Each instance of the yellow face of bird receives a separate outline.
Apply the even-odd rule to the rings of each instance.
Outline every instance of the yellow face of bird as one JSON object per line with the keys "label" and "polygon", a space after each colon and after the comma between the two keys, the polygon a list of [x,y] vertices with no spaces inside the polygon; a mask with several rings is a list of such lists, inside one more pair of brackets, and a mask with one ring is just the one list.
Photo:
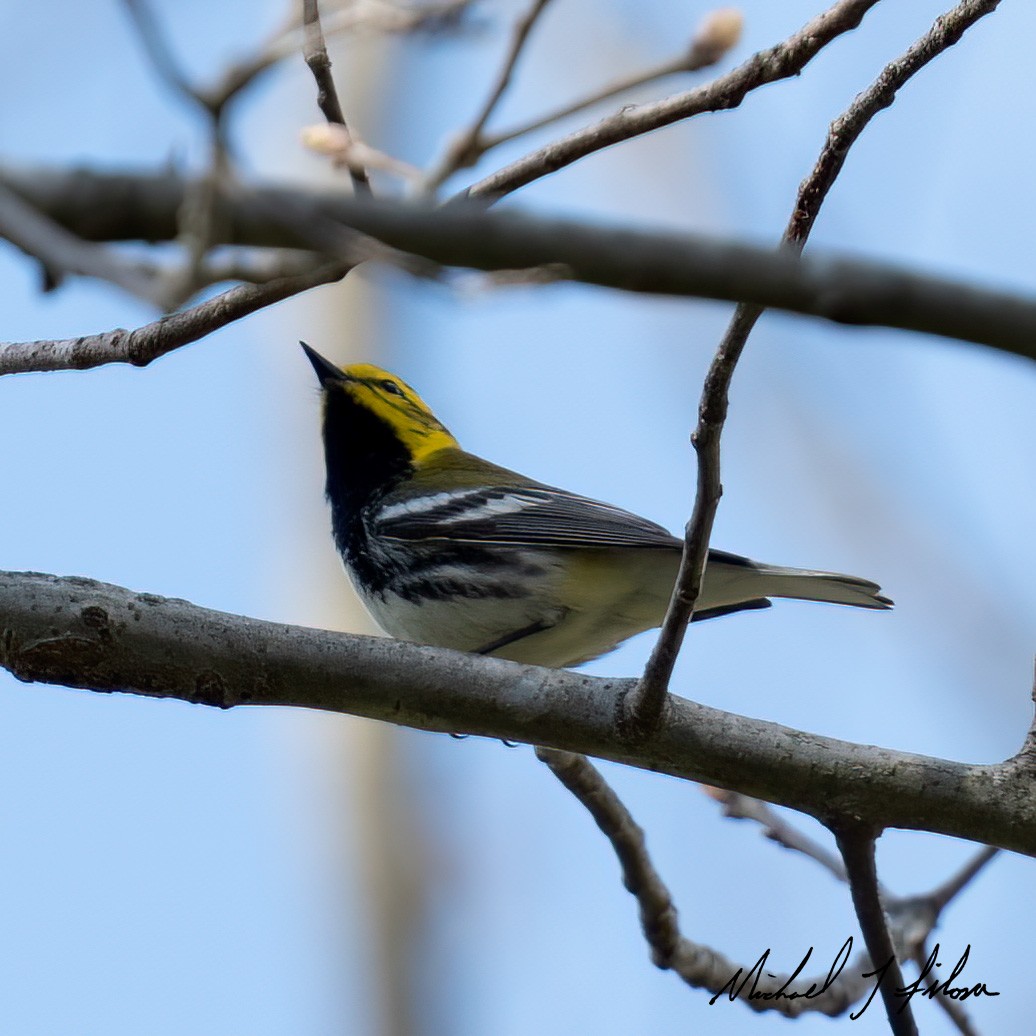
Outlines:
{"label": "yellow face of bird", "polygon": [[348,393],[354,403],[368,410],[389,425],[409,452],[414,462],[419,464],[424,458],[444,448],[458,448],[458,442],[438,420],[430,409],[411,387],[396,375],[370,364],[355,364],[342,369],[343,379],[326,387],[330,391],[343,391]]}

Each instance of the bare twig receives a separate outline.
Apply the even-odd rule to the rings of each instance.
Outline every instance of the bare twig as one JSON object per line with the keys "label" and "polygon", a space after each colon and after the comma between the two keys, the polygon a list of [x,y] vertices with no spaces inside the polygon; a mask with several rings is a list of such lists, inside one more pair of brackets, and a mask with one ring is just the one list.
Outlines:
{"label": "bare twig", "polygon": [[226,104],[248,81],[240,81],[233,92],[210,92],[195,87],[181,69],[146,0],[123,0],[145,49],[158,74],[172,89],[200,108],[206,116],[209,128],[210,161],[208,172],[187,190],[177,215],[178,241],[184,248],[185,261],[179,271],[170,271],[166,277],[166,308],[172,309],[186,301],[205,285],[206,256],[220,237],[218,222],[220,217],[219,192],[231,173],[223,122]]}
{"label": "bare twig", "polygon": [[[848,880],[843,861],[785,822],[767,802],[732,791],[707,786],[703,789],[723,806],[724,815],[732,818],[752,820],[760,824],[766,837],[787,849],[801,853],[817,862],[842,883]],[[925,912],[933,916],[933,924],[945,909],[976,877],[1000,851],[995,847],[985,846],[954,875],[941,885],[923,896],[899,897],[893,895],[879,885],[880,896],[890,909],[917,901]]]}
{"label": "bare twig", "polygon": [[[962,867],[960,871],[930,893],[917,898],[917,906],[923,909],[927,908],[936,919],[943,909],[967,887],[987,864],[998,855],[999,849],[988,846],[980,850]],[[946,995],[938,995],[933,998],[963,1036],[979,1036],[961,1003]],[[929,959],[929,948],[924,940],[914,951],[913,959],[922,973],[926,970]],[[891,913],[893,904],[889,903]]]}
{"label": "bare twig", "polygon": [[318,125],[304,127],[300,132],[300,139],[304,147],[315,153],[328,156],[336,167],[347,167],[350,162],[359,163],[369,170],[376,170],[388,173],[409,183],[417,183],[422,177],[420,169],[372,147],[364,142],[356,140],[344,126],[325,122]]}
{"label": "bare twig", "polygon": [[467,189],[460,196],[492,201],[602,149],[698,114],[737,107],[750,92],[765,84],[797,75],[832,40],[857,27],[866,13],[879,0],[840,0],[782,43],[758,53],[737,68],[706,85],[648,105],[624,109],[588,127],[549,144],[490,175]]}
{"label": "bare twig", "polygon": [[894,102],[897,93],[908,80],[943,52],[957,43],[968,29],[999,6],[1000,0],[965,0],[937,19],[930,30],[921,37],[899,58],[887,65],[871,86],[857,98],[847,110],[831,124],[825,144],[814,169],[800,187],[794,211],[784,234],[783,243],[801,249],[809,235],[823,201],[841,170],[848,151],[874,116]]}
{"label": "bare twig", "polygon": [[225,254],[219,250],[210,253],[206,256],[201,272],[202,282],[206,286],[227,282],[241,282],[257,284],[294,277],[305,277],[327,263],[326,257],[310,251],[287,249],[257,249],[237,248]]}
{"label": "bare twig", "polygon": [[[962,1005],[946,996],[935,996],[935,1002],[946,1013],[952,1023],[963,1036],[981,1036],[973,1026],[967,1014]],[[920,971],[923,971],[927,964],[929,956],[929,951],[927,945],[923,944],[913,952],[912,959]]]}
{"label": "bare twig", "polygon": [[[642,929],[655,966],[674,971],[689,987],[706,989],[717,998],[726,995],[757,1011],[773,1011],[792,1018],[811,1011],[833,1016],[845,1013],[866,994],[872,984],[861,976],[870,968],[866,957],[859,958],[832,981],[771,972],[760,965],[738,965],[721,953],[684,937],[680,931],[677,912],[669,891],[650,860],[643,833],[609,785],[585,756],[537,747],[537,756],[582,804],[611,843],[621,866],[624,886],[637,899]],[[800,994],[812,986],[815,994],[808,999]],[[748,987],[763,996],[748,996]],[[783,989],[785,995],[767,995]]]}
{"label": "bare twig", "polygon": [[669,892],[653,865],[647,851],[643,830],[638,826],[617,796],[601,775],[585,756],[538,746],[535,754],[585,807],[611,843],[622,867],[624,886],[638,901],[641,925],[652,952],[653,962],[660,968],[671,968],[681,940],[676,911]]}
{"label": "bare twig", "polygon": [[[331,66],[321,26],[318,0],[303,0],[303,14],[305,37],[304,56],[317,84],[318,92],[318,105],[329,123],[339,125],[349,131],[338,97],[331,71]],[[354,161],[348,161],[348,170],[357,195],[370,193],[370,184],[366,171],[362,165]]]}
{"label": "bare twig", "polygon": [[[137,25],[142,40],[160,74],[174,90],[184,94],[211,112],[222,111],[237,96],[268,70],[280,62],[297,54],[304,41],[301,11],[293,10],[253,52],[235,61],[220,72],[217,80],[208,86],[193,85],[178,66],[144,0],[124,0]],[[474,0],[444,0],[440,3],[408,5],[369,1],[365,3],[339,7],[324,20],[323,29],[326,37],[361,30],[389,33],[432,31],[454,22],[473,4]]]}
{"label": "bare twig", "polygon": [[515,24],[508,50],[496,79],[483,106],[470,125],[452,140],[441,158],[435,162],[421,185],[421,191],[432,193],[451,175],[457,170],[474,164],[487,148],[482,135],[486,124],[509,85],[516,65],[531,31],[550,0],[532,0],[529,9]]}
{"label": "bare twig", "polygon": [[673,75],[698,71],[716,64],[739,41],[741,28],[741,14],[735,10],[725,9],[707,14],[689,45],[679,53],[648,69],[623,77],[584,97],[541,116],[495,134],[482,134],[475,143],[479,146],[478,157],[495,147],[563,119],[601,102],[639,87]]}
{"label": "bare twig", "polygon": [[213,109],[213,99],[204,92],[196,88],[183,72],[168,45],[164,34],[159,27],[147,0],[123,0],[142,44],[155,70],[172,90],[199,106],[209,115],[219,114]]}
{"label": "bare twig", "polygon": [[343,263],[325,263],[307,273],[269,281],[261,285],[240,285],[190,309],[165,316],[159,320],[131,331],[119,328],[105,333],[64,340],[15,343],[0,343],[0,375],[20,372],[86,369],[113,362],[127,362],[141,367],[177,348],[198,340],[211,332],[263,308],[316,286],[341,279],[351,267]]}
{"label": "bare twig", "polygon": [[[929,954],[926,941],[945,909],[998,853],[998,849],[986,846],[982,849],[953,876],[931,892],[918,896],[896,897],[878,885],[881,900],[889,913],[892,939],[900,956],[905,959],[909,957],[916,963],[922,976],[930,969]],[[724,814],[736,818],[753,820],[761,825],[767,837],[785,847],[802,853],[818,862],[842,882],[849,881],[842,861],[832,857],[825,849],[784,822],[767,803],[757,799],[720,789],[705,787],[706,792],[724,805]],[[938,995],[933,998],[964,1036],[977,1036],[963,1007],[948,995]]]}
{"label": "bare twig", "polygon": [[[554,749],[536,748],[537,756],[584,806],[611,843],[621,866],[625,888],[638,900],[641,927],[656,967],[673,970],[688,985],[713,992],[713,1002],[724,995],[758,1011],[771,1010],[792,1018],[807,1012],[820,1012],[832,1016],[844,1013],[866,999],[857,1016],[867,1009],[875,991],[875,976],[880,974],[883,983],[891,983],[893,967],[884,965],[887,960],[895,961],[892,943],[904,958],[918,953],[949,900],[936,907],[936,895],[896,899],[890,907],[890,928],[886,928],[878,899],[872,851],[868,859],[867,845],[874,846],[868,833],[854,841],[856,830],[847,835],[845,849],[857,853],[846,862],[866,913],[864,929],[870,951],[849,962],[851,939],[842,947],[841,967],[833,966],[828,975],[814,978],[800,976],[809,954],[793,975],[770,973],[767,951],[753,966],[739,965],[712,948],[694,942],[681,935],[677,912],[669,891],[649,857],[643,832],[596,768],[584,756]],[[886,931],[887,947],[876,936],[876,925]],[[965,883],[959,877],[946,885],[955,885],[958,893]],[[908,1012],[898,1018],[900,1026],[894,1032],[907,1032],[902,1020]]]}
{"label": "bare twig", "polygon": [[769,804],[761,800],[723,789],[706,787],[705,791],[713,798],[722,804],[724,815],[731,818],[751,820],[761,825],[767,838],[789,850],[801,853],[814,860],[831,873],[838,881],[846,882],[846,875],[844,865],[840,858],[784,821]]}
{"label": "bare twig", "polygon": [[906,987],[879,895],[875,862],[875,846],[876,832],[861,825],[843,822],[832,827],[845,865],[854,907],[878,981],[878,988],[883,1000],[893,1036],[918,1036],[909,998],[897,999],[896,990]]}
{"label": "bare twig", "polygon": [[929,897],[935,910],[940,911],[967,887],[977,876],[985,866],[995,858],[999,850],[992,846],[986,846],[981,850],[963,867],[961,871],[931,893]]}
{"label": "bare twig", "polygon": [[[669,680],[700,591],[714,519],[721,494],[719,443],[728,408],[728,392],[732,376],[750,333],[763,310],[759,305],[739,303],[707,374],[699,408],[699,420],[692,439],[698,460],[697,489],[693,511],[685,533],[684,553],[668,611],[639,688],[628,704],[632,725],[642,731],[651,729],[661,716]],[[781,242],[785,248],[801,252],[824,199],[843,165],[846,153],[873,117],[892,103],[899,88],[938,55],[958,41],[969,26],[996,8],[1000,0],[965,0],[943,17],[900,58],[888,65],[874,82],[829,129],[827,140],[814,170],[800,187],[792,216]]]}

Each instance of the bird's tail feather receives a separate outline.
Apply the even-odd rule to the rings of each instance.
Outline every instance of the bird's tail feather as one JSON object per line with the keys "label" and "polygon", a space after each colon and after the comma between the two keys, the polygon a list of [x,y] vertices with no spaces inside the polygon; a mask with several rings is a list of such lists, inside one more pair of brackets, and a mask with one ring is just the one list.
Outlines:
{"label": "bird's tail feather", "polygon": [[759,578],[755,583],[760,596],[798,599],[885,610],[893,607],[893,602],[881,594],[879,585],[865,579],[838,573],[763,565],[756,565]]}

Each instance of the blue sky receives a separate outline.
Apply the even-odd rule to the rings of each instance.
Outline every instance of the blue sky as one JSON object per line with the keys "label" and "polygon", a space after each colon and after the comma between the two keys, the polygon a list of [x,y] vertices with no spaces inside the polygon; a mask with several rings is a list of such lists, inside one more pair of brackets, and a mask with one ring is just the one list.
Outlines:
{"label": "blue sky", "polygon": [[[527,749],[373,727],[352,719],[276,708],[230,711],[21,684],[0,676],[0,880],[0,1028],[11,1033],[377,1033],[377,967],[369,934],[371,830],[356,761],[373,753],[400,792],[372,806],[398,809],[418,907],[408,913],[419,1033],[785,1032],[785,1022],[717,1004],[652,968],[608,845]],[[359,293],[333,303],[329,290],[287,303],[140,370],[121,368],[1,379],[3,567],[85,575],[230,611],[341,629],[349,625],[347,591],[327,535],[314,384],[296,339],[344,361],[347,339],[415,385],[467,448],[535,477],[629,507],[679,530],[693,498],[692,428],[702,374],[730,310],[724,304],[624,297],[582,286],[492,289],[473,276],[443,286],[367,270]],[[1029,722],[1034,631],[1036,379],[1018,359],[903,333],[841,329],[768,313],[753,336],[733,388],[715,545],[767,561],[852,572],[881,582],[898,607],[884,615],[792,603],[694,628],[673,688],[700,701],[824,734],[968,761],[997,761],[1018,749]],[[812,243],[1032,292],[1033,154],[1029,45],[1036,15],[1027,5],[1007,5],[916,79],[858,143],[818,223]],[[742,106],[593,157],[521,193],[513,205],[775,241],[830,120],[940,13],[937,3],[880,6],[796,81],[763,89]],[[200,160],[202,127],[152,77],[118,4],[51,3],[0,10],[8,103],[0,113],[6,160],[153,165]],[[855,929],[845,891],[744,824],[726,822],[696,786],[606,765],[672,888],[688,935],[750,962],[769,946],[779,967],[792,967],[811,944],[822,961]],[[424,163],[481,98],[503,43],[504,4],[479,33],[454,41],[352,44],[336,56],[341,83],[378,85],[349,101],[366,139],[410,162]],[[582,1],[553,7],[499,116],[501,126],[600,79],[659,59],[705,8]],[[1030,1007],[1025,964],[1032,863],[1005,855],[948,911],[938,935],[949,958],[972,945],[968,975],[1003,993],[970,1009],[981,1032],[1022,1031]],[[143,323],[154,314],[109,288],[77,281],[42,296],[36,269],[4,247],[5,340],[60,337]],[[317,178],[323,166],[297,149],[297,127],[317,120],[311,82],[299,60],[274,72],[235,112],[234,142],[250,175]],[[189,68],[200,74],[242,50],[280,15],[279,4],[156,4]],[[904,895],[937,885],[974,850],[950,839],[892,831],[878,846],[882,878]],[[748,3],[740,58],[797,28],[816,8],[815,2]],[[588,668],[593,673],[636,674],[651,646],[645,635]],[[920,1006],[924,1032],[950,1031],[935,1007]],[[876,1008],[852,1032],[884,1031]],[[827,1020],[807,1019],[797,1032],[829,1031]],[[486,160],[487,172],[529,145]]]}

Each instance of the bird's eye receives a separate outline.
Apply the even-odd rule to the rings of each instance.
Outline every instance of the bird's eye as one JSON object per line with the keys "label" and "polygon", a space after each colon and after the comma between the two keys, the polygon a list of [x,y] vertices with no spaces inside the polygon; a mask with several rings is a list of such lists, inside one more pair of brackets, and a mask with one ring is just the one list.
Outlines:
{"label": "bird's eye", "polygon": [[405,398],[405,394],[398,384],[392,380],[388,379],[385,379],[380,382],[381,387],[388,393]]}

